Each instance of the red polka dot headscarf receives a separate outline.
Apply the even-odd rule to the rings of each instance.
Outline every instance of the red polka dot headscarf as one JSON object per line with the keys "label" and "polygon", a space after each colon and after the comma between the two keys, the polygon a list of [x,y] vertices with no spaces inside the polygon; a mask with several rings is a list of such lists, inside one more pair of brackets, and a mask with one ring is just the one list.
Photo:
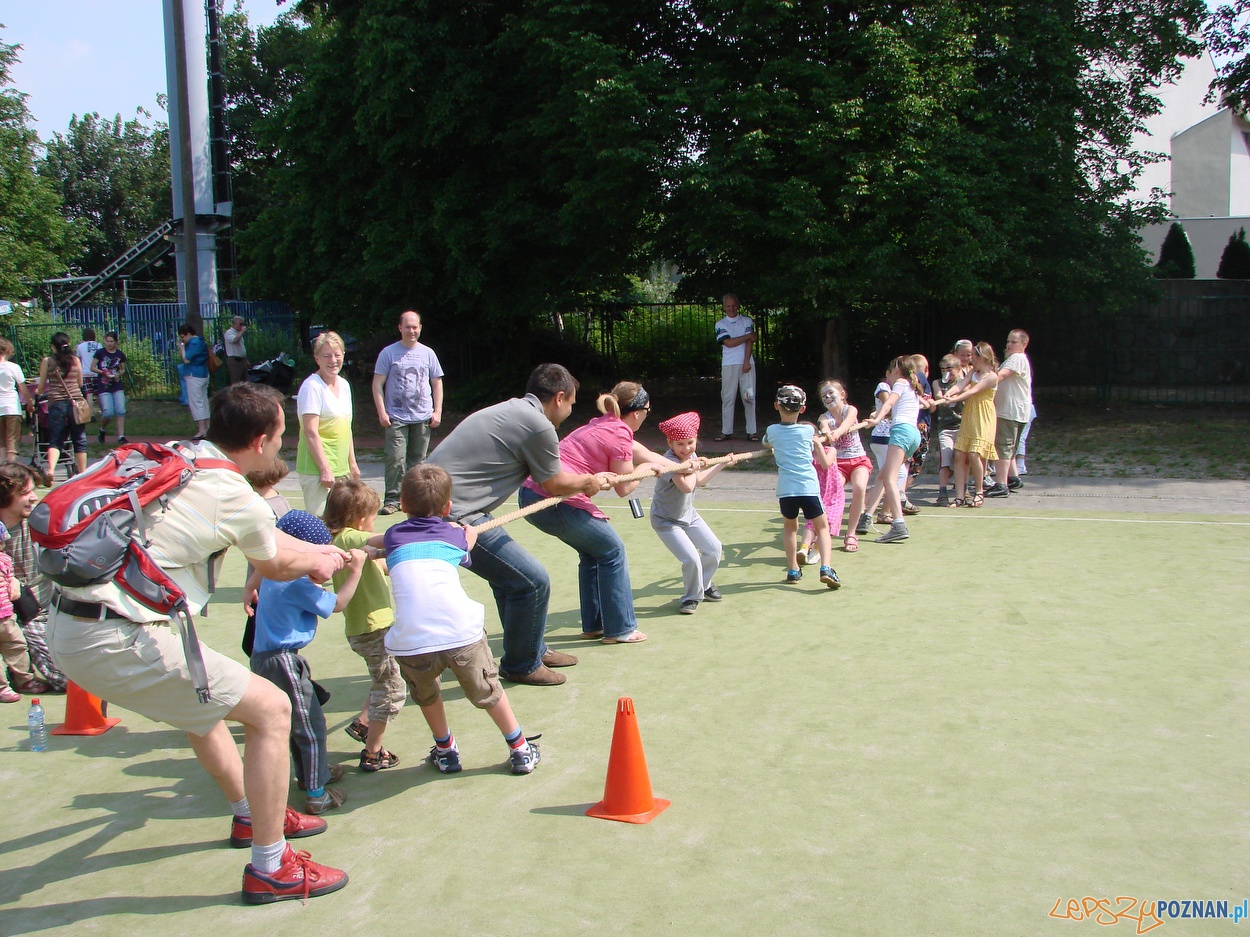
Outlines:
{"label": "red polka dot headscarf", "polygon": [[668,440],[683,440],[697,437],[700,425],[700,418],[697,412],[686,412],[675,416],[660,423],[658,428]]}

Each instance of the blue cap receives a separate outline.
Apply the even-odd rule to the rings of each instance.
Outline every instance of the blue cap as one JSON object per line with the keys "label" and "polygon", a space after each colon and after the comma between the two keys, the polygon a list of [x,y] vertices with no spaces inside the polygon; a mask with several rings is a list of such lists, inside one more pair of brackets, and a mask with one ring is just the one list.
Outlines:
{"label": "blue cap", "polygon": [[303,510],[294,509],[288,512],[277,522],[277,529],[299,540],[314,544],[324,545],[332,543],[332,536],[328,528],[321,519]]}

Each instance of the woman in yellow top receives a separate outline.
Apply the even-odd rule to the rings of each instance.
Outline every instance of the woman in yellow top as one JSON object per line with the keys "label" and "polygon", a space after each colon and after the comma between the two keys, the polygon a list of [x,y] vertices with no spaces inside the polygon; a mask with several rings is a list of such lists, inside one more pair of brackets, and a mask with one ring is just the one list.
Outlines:
{"label": "woman in yellow top", "polygon": [[317,337],[313,345],[313,354],[318,367],[301,385],[297,398],[297,410],[300,426],[296,465],[307,511],[317,516],[323,513],[329,492],[338,478],[360,478],[353,445],[352,426],[353,407],[350,384],[340,376],[345,354],[344,343],[337,333],[328,330]]}
{"label": "woman in yellow top", "polygon": [[[992,346],[984,341],[975,346],[972,362],[973,370],[959,381],[945,397],[935,400],[940,404],[964,403],[961,425],[954,444],[955,499],[948,506],[979,508],[984,504],[984,481],[985,463],[999,458],[994,443],[997,420],[994,401],[998,379],[997,375],[998,363]],[[976,492],[970,499],[965,496],[970,470],[975,481]]]}

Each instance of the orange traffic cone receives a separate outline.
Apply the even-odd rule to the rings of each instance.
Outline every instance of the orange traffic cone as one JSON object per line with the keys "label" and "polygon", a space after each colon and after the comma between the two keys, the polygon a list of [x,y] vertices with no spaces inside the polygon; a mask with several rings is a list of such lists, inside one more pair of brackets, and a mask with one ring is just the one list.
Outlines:
{"label": "orange traffic cone", "polygon": [[71,681],[67,685],[66,718],[63,724],[51,730],[52,735],[96,736],[102,734],[121,722],[120,718],[107,718],[107,704]]}
{"label": "orange traffic cone", "polygon": [[632,699],[627,697],[620,697],[618,704],[603,800],[586,811],[588,816],[640,824],[645,824],[671,805],[671,801],[653,797],[649,775]]}

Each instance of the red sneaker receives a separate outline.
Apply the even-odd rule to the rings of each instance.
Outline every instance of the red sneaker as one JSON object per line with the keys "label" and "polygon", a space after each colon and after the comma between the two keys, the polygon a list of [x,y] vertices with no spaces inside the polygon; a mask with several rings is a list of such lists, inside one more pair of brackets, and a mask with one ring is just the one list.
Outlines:
{"label": "red sneaker", "polygon": [[[323,819],[299,813],[287,806],[284,822],[284,836],[287,840],[312,836],[324,832],[328,823]],[[234,817],[230,837],[230,845],[235,848],[251,847],[253,840],[251,818]]]}
{"label": "red sneaker", "polygon": [[269,874],[259,872],[249,863],[243,872],[242,895],[244,904],[263,904],[282,900],[299,898],[305,900],[334,892],[346,886],[348,882],[348,876],[346,872],[314,862],[308,852],[294,850],[288,845],[277,872]]}

